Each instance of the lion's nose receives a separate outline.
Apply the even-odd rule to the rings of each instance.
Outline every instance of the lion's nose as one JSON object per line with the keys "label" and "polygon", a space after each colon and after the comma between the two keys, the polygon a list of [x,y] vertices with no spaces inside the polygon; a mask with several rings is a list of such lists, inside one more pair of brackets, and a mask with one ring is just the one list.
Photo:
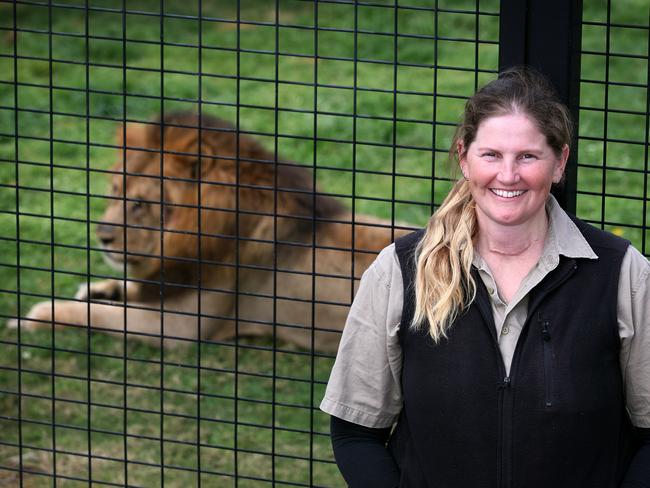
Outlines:
{"label": "lion's nose", "polygon": [[99,224],[97,228],[97,236],[104,246],[110,245],[113,241],[114,243],[113,227],[112,225],[104,224]]}

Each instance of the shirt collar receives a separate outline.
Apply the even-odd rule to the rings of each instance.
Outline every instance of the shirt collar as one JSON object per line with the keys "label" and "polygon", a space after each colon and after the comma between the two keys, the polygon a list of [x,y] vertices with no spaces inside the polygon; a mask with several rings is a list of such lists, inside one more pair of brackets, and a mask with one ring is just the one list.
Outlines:
{"label": "shirt collar", "polygon": [[549,230],[543,254],[546,254],[546,248],[551,247],[556,255],[561,255],[572,258],[598,259],[598,257],[586,240],[573,221],[560,206],[553,196],[549,195],[546,204],[546,208],[549,219]]}

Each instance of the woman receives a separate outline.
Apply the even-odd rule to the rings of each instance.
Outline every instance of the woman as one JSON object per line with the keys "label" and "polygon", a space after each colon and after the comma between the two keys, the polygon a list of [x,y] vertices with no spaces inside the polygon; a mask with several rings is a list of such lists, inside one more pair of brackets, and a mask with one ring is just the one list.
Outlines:
{"label": "woman", "polygon": [[551,185],[562,180],[571,142],[571,118],[546,79],[529,69],[510,69],[477,92],[468,102],[451,148],[463,175],[424,229],[402,238],[382,252],[364,276],[351,309],[321,409],[332,415],[332,438],[336,461],[351,487],[582,487],[597,488],[650,486],[650,294],[648,261],[624,240],[594,228],[566,214],[550,194]]}

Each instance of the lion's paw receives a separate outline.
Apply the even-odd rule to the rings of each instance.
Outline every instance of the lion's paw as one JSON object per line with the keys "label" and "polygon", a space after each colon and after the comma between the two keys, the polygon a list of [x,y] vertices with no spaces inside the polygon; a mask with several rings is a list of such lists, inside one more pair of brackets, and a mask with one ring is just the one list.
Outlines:
{"label": "lion's paw", "polygon": [[14,329],[20,327],[25,330],[34,330],[40,328],[46,328],[51,326],[52,320],[52,302],[49,301],[45,302],[40,302],[32,307],[25,318],[11,319],[7,322],[7,327]]}
{"label": "lion's paw", "polygon": [[75,295],[75,299],[85,301],[90,299],[101,300],[117,301],[121,299],[122,291],[121,283],[114,280],[106,280],[102,281],[89,283],[84,283],[80,285]]}

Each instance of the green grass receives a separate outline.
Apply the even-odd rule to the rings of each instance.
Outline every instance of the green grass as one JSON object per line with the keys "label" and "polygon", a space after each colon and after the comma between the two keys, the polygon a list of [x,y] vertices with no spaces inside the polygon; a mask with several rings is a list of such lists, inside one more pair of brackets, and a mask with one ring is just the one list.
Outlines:
{"label": "green grass", "polygon": [[[153,465],[165,463],[165,482],[177,487],[194,484],[199,462],[209,486],[226,486],[231,478],[221,475],[234,472],[234,448],[238,450],[238,470],[243,486],[257,486],[249,477],[271,478],[271,451],[276,450],[276,479],[305,484],[309,483],[308,461],[296,459],[310,457],[310,440],[313,439],[313,458],[323,460],[330,458],[329,441],[323,436],[310,436],[310,424],[318,432],[326,431],[326,419],[321,415],[312,418],[309,407],[312,403],[311,357],[304,355],[277,352],[275,399],[272,392],[273,353],[257,349],[239,349],[235,364],[235,347],[228,345],[203,345],[200,354],[201,371],[197,369],[199,355],[198,346],[164,354],[165,365],[161,367],[161,351],[130,342],[125,351],[121,341],[69,331],[56,334],[56,346],[75,352],[49,350],[52,338],[48,332],[34,334],[28,342],[40,347],[21,346],[23,413],[22,442],[32,448],[23,450],[27,459],[39,461],[32,469],[52,470],[53,456],[37,450],[52,447],[65,454],[56,454],[57,475],[87,478],[89,468],[97,481],[124,482],[122,463],[104,458],[123,459],[125,450],[123,433],[127,433],[128,483],[141,486],[158,486],[163,472]],[[324,485],[336,479],[336,468],[329,463],[315,462],[313,475],[315,484]],[[316,359],[313,376],[320,381],[326,380],[332,361]],[[18,416],[17,396],[3,396],[3,415]],[[18,443],[18,431],[12,422],[3,422],[3,441]],[[18,372],[3,376],[5,388],[18,390]],[[12,359],[18,351],[5,346],[3,366],[16,367]],[[92,432],[90,442],[92,455],[96,457],[90,466],[87,459],[89,427]],[[278,403],[275,412],[276,440],[272,439],[273,400]],[[3,448],[4,457],[15,458],[18,449]],[[316,385],[313,394],[316,399],[322,395],[323,386]],[[58,375],[54,378],[50,374],[54,363]],[[204,396],[197,396],[199,383]],[[50,425],[53,421],[57,424],[56,433]],[[200,456],[197,447],[198,441],[202,444]],[[161,420],[161,404],[165,414]],[[92,357],[84,353],[93,350]]]}
{"label": "green grass", "polygon": [[[481,45],[477,60],[472,42],[439,41],[436,53],[432,39],[399,37],[397,69],[393,36],[394,9],[363,6],[358,8],[357,64],[337,58],[353,58],[356,37],[350,32],[320,31],[316,40],[312,29],[316,13],[313,3],[280,0],[279,21],[287,27],[275,30],[274,2],[242,0],[239,16],[243,22],[238,40],[236,1],[204,2],[204,21],[200,64],[197,23],[181,15],[197,15],[196,1],[165,0],[165,11],[178,17],[147,16],[93,10],[87,19],[91,37],[86,44],[84,10],[52,8],[52,30],[69,36],[21,31],[15,40],[8,30],[0,30],[0,225],[0,313],[10,317],[53,295],[69,298],[88,276],[115,274],[103,264],[100,254],[84,248],[97,245],[91,221],[100,218],[108,188],[102,170],[110,167],[118,152],[111,148],[120,118],[147,120],[161,110],[196,110],[199,94],[203,111],[234,122],[239,117],[242,129],[270,134],[258,138],[271,149],[276,141],[281,157],[314,167],[321,189],[341,196],[354,210],[421,225],[449,189],[446,150],[465,98],[493,74],[425,67],[435,63],[449,67],[497,69],[498,49],[494,44]],[[333,361],[289,351],[274,355],[255,346],[270,346],[269,341],[243,341],[238,348],[206,344],[168,353],[102,335],[69,331],[21,333],[19,349],[17,333],[0,327],[0,386],[3,391],[21,391],[23,397],[0,392],[1,441],[16,444],[21,429],[24,463],[30,469],[76,478],[123,483],[127,455],[129,484],[147,486],[186,486],[196,483],[199,462],[205,486],[233,486],[235,469],[242,487],[268,486],[271,476],[288,483],[342,486],[325,434],[328,418],[316,410]],[[632,240],[641,249],[643,230],[631,227],[643,223],[643,174],[620,170],[644,168],[645,115],[608,113],[606,136],[632,142],[614,143],[587,139],[605,136],[603,112],[585,109],[581,112],[579,158],[581,165],[578,182],[580,192],[602,192],[604,176],[606,193],[637,198],[606,197],[603,209],[603,196],[578,195],[579,216],[612,223],[606,227]],[[317,9],[319,27],[353,30],[354,5],[322,3]],[[645,113],[646,89],[611,86],[607,94],[607,107]],[[646,84],[647,59],[610,58],[609,79]],[[438,36],[473,40],[476,16],[440,13]],[[435,35],[433,12],[401,10],[397,20],[400,34]],[[647,31],[613,28],[611,50],[647,56]],[[649,17],[645,0],[626,0],[615,3],[612,22],[636,23]],[[48,7],[18,6],[17,27],[36,31],[48,29]],[[598,83],[583,83],[581,105],[597,109],[605,107],[605,88]],[[605,80],[605,56],[584,55],[581,68],[584,79]],[[584,26],[583,50],[605,51],[604,27]],[[498,17],[482,16],[479,21],[481,39],[498,40]],[[605,0],[585,0],[585,21],[604,21]],[[0,444],[0,466],[17,466],[19,449]],[[129,9],[158,13],[160,1],[128,1]],[[0,28],[12,27],[11,3],[0,3]],[[474,9],[475,1],[439,0],[440,8]],[[34,486],[50,486],[48,478],[36,475],[25,478]],[[498,0],[481,1],[481,10],[497,12]],[[15,107],[19,107],[18,142],[13,135]],[[120,8],[120,0],[89,3]],[[242,49],[269,52],[236,54],[238,43]],[[176,46],[159,47],[160,36]],[[432,2],[413,0],[409,4],[427,6]],[[86,485],[68,479],[63,486]],[[14,73],[14,48],[20,56]],[[128,41],[122,42],[124,19]],[[276,35],[281,55],[275,57]],[[285,379],[270,380],[274,372]],[[440,96],[433,100],[434,83]]]}

